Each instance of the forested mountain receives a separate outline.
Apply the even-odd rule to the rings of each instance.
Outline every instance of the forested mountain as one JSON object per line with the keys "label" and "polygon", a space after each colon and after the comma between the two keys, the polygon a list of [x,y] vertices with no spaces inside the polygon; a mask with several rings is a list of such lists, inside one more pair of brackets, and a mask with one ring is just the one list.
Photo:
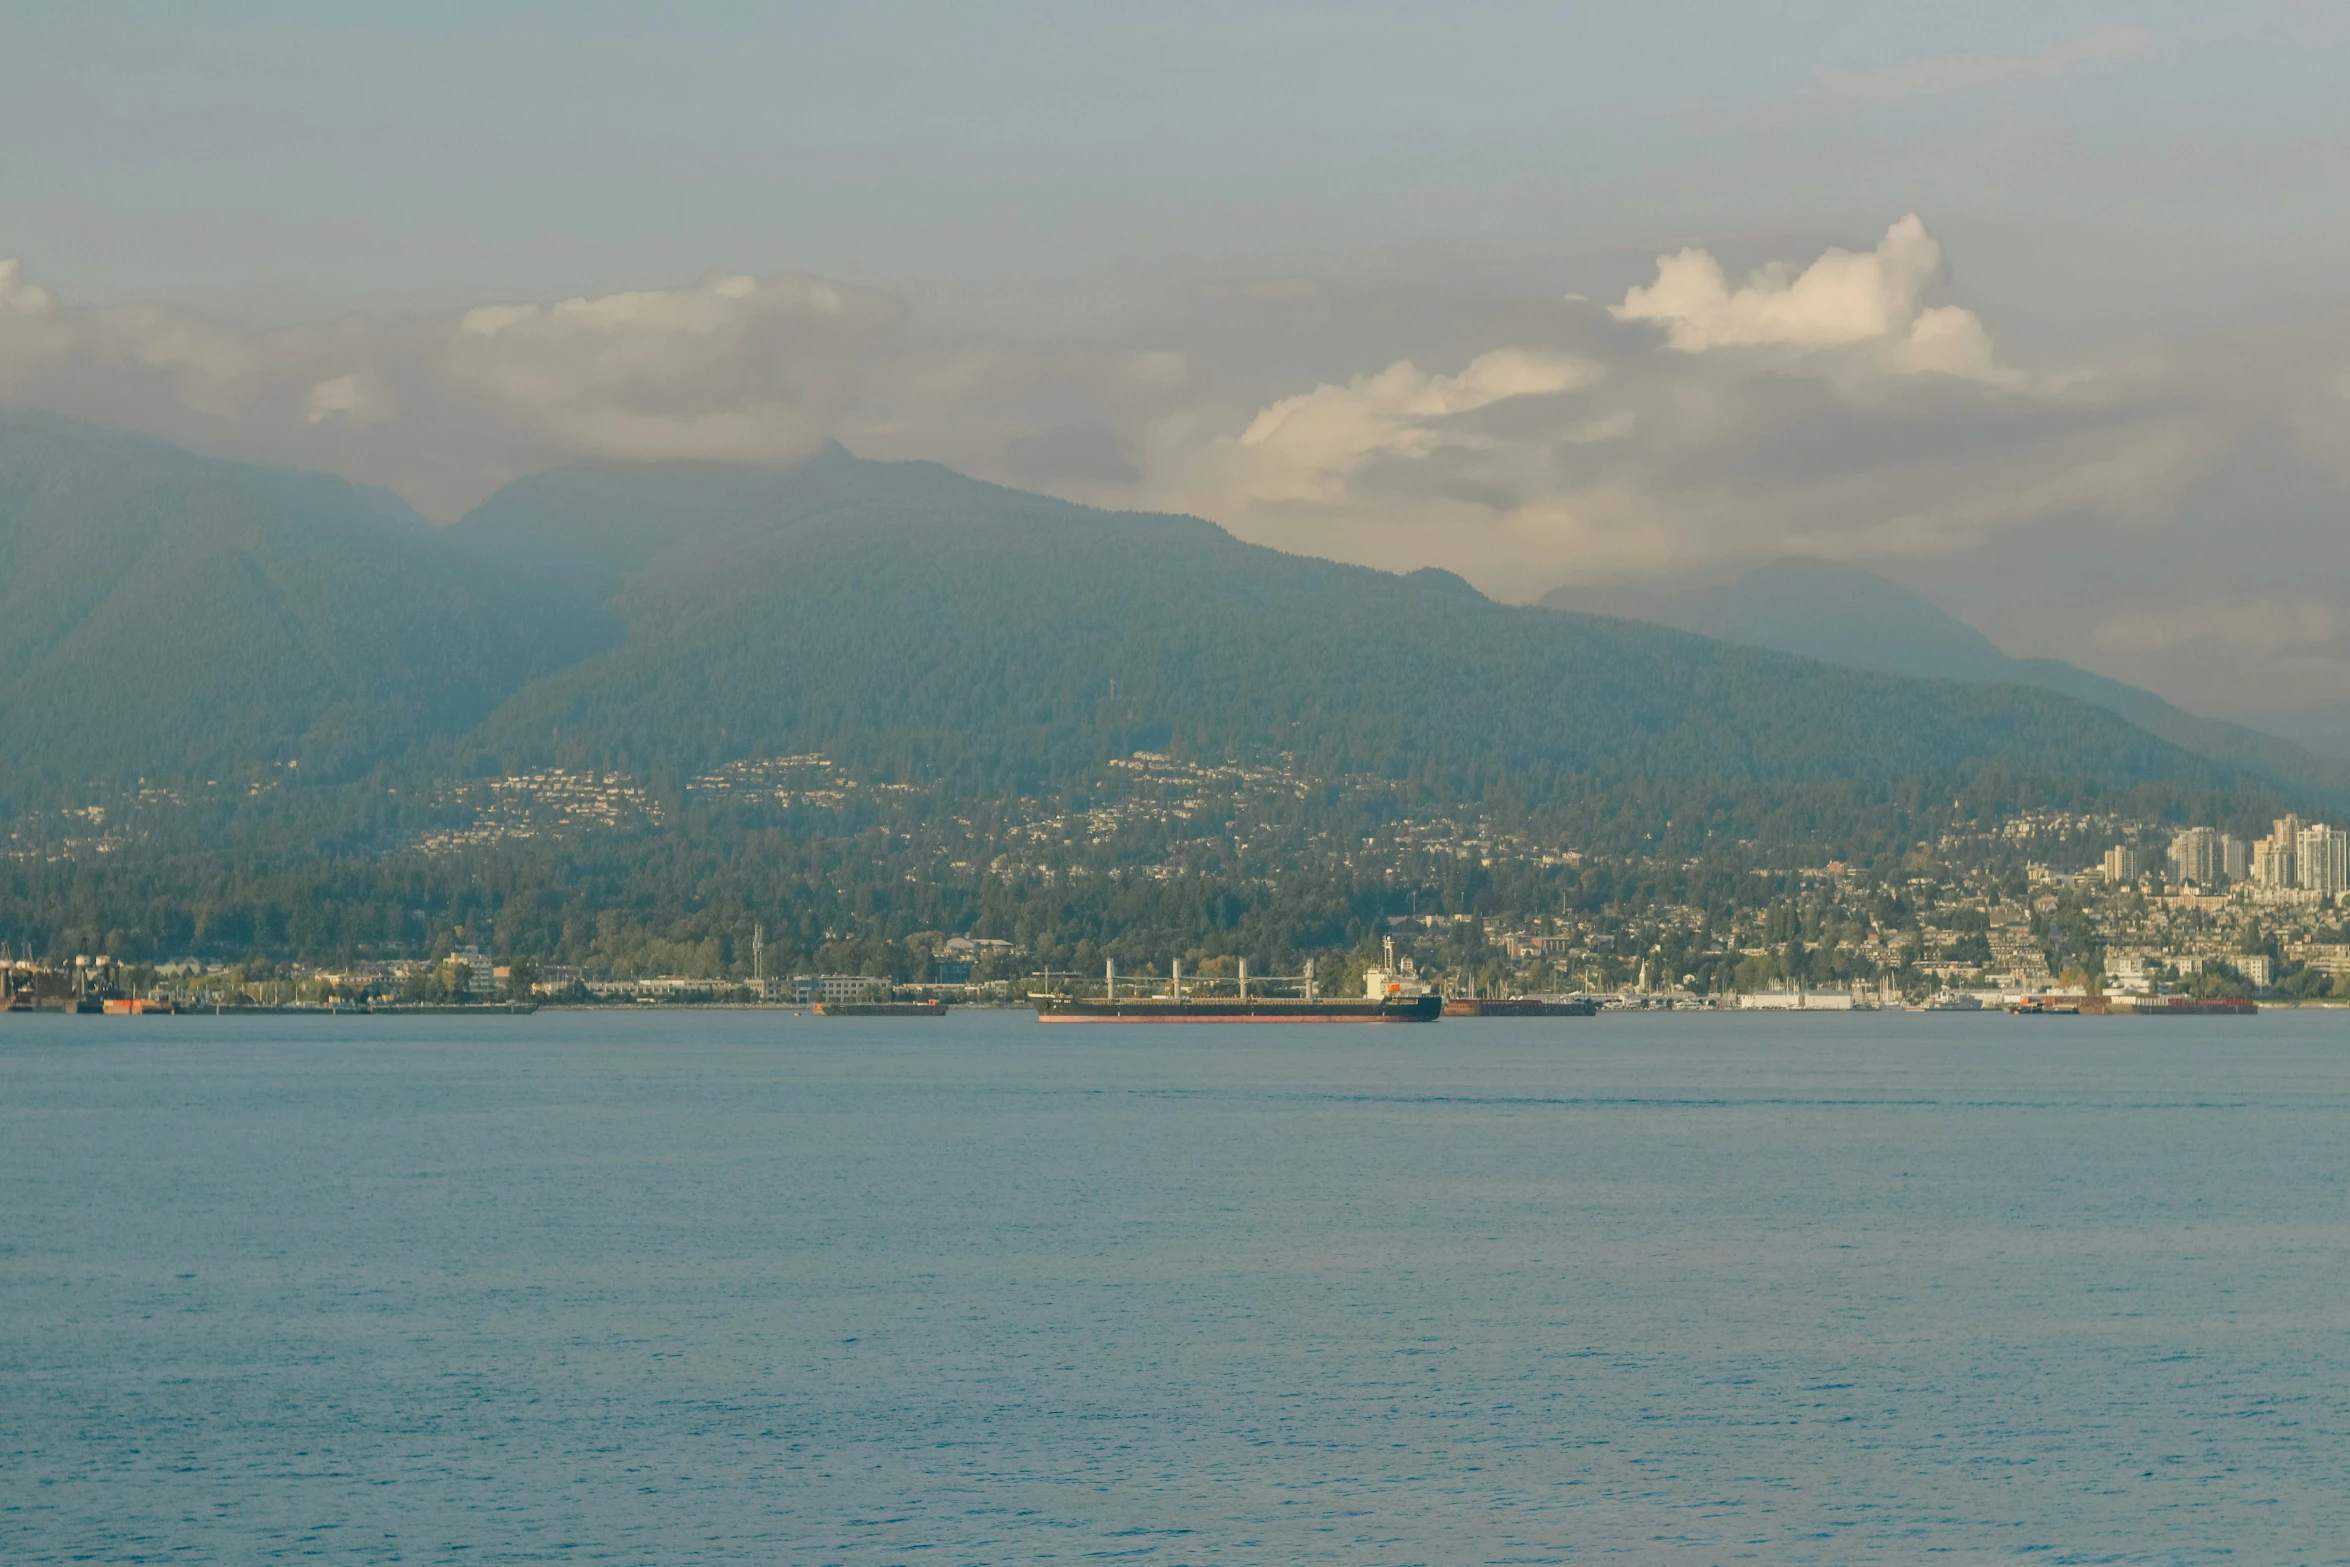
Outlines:
{"label": "forested mountain", "polygon": [[973,481],[932,465],[865,463],[836,448],[795,469],[572,469],[518,482],[448,530],[428,529],[391,498],[324,478],[205,460],[153,441],[40,415],[0,420],[0,718],[16,736],[4,780],[16,792],[133,775],[181,783],[290,759],[329,781],[384,763],[416,777],[585,763],[673,781],[734,759],[820,751],[859,771],[979,798],[1048,789],[1139,748],[1207,758],[1287,756],[1303,775],[1409,778],[1438,797],[1578,805],[1579,820],[1628,826],[1726,790],[1933,789],[1995,774],[2022,791],[2226,786],[2234,776],[2104,712],[2037,691],[1871,675],[1629,621],[1493,605],[1446,572],[1394,575],[1256,548],[1194,518],[1105,513]]}
{"label": "forested mountain", "polygon": [[613,648],[517,692],[472,737],[510,767],[580,763],[681,774],[740,757],[820,750],[859,770],[990,794],[1036,790],[1140,748],[1211,757],[1289,754],[1303,773],[1411,777],[1471,799],[1501,788],[1532,798],[1766,785],[1886,787],[1984,772],[2115,788],[2156,780],[2211,785],[2228,776],[2110,715],[2042,693],[1872,676],[1626,621],[1493,605],[1442,572],[1403,577],[1250,547],[1194,518],[1104,513],[979,483],[924,464],[866,464],[836,450],[795,473],[563,472],[516,485],[451,530],[457,547],[607,586],[623,635]]}
{"label": "forested mountain", "polygon": [[[1831,561],[1791,560],[1769,564],[1723,587],[1695,591],[1635,608],[1637,618],[1719,639],[1858,669],[1913,677],[2037,687],[2103,708],[2184,749],[2289,788],[2339,795],[2350,792],[2350,762],[2315,753],[2276,735],[2187,712],[2146,691],[2059,660],[2010,657],[1987,637],[1915,592],[1876,574]],[[1569,587],[1545,596],[1544,606],[1573,613],[1621,601]]]}
{"label": "forested mountain", "polygon": [[174,785],[290,760],[326,779],[346,777],[432,737],[468,730],[535,674],[574,661],[597,645],[595,619],[524,580],[488,574],[460,558],[398,498],[326,477],[208,460],[156,441],[48,415],[0,415],[0,732],[0,802],[146,777]]}
{"label": "forested mountain", "polygon": [[1490,603],[1449,572],[1385,573],[1253,547],[1196,518],[1102,512],[972,481],[933,465],[865,463],[836,448],[797,468],[567,469],[513,484],[451,528],[429,529],[394,499],[318,476],[244,467],[58,418],[0,417],[0,720],[8,847],[0,856],[0,938],[37,951],[409,953],[460,938],[614,967],[723,963],[756,924],[811,961],[866,962],[853,943],[936,929],[990,930],[1050,959],[1221,941],[1289,955],[1351,944],[1399,908],[1600,907],[1669,883],[1738,902],[1751,874],[1856,857],[1895,877],[1922,841],[2017,847],[2001,824],[2037,812],[2032,852],[2087,854],[2123,822],[2217,821],[2241,830],[2292,804],[2321,810],[2344,795],[2306,776],[2282,789],[2081,702],[2025,686],[1876,674],[1636,621]]}

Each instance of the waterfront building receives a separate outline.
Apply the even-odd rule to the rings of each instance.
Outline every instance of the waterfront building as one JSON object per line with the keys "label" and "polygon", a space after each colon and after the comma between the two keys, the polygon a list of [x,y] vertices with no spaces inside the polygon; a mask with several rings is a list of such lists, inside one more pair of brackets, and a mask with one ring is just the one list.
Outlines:
{"label": "waterfront building", "polygon": [[888,1001],[891,997],[893,988],[889,979],[873,976],[828,974],[796,976],[793,981],[795,999],[802,1004],[817,1003],[836,1004]]}
{"label": "waterfront building", "polygon": [[493,995],[498,987],[494,961],[475,946],[468,945],[453,952],[449,961],[453,969],[461,973],[466,991],[476,997]]}
{"label": "waterfront building", "polygon": [[2154,987],[2151,970],[2159,960],[2153,954],[2137,951],[2108,950],[2105,960],[2106,986],[2109,992],[2117,994],[2150,994]]}
{"label": "waterfront building", "polygon": [[1738,997],[1738,1005],[1745,1010],[1824,1010],[1849,1011],[1855,1009],[1855,997],[1851,992],[1794,990],[1751,993]]}

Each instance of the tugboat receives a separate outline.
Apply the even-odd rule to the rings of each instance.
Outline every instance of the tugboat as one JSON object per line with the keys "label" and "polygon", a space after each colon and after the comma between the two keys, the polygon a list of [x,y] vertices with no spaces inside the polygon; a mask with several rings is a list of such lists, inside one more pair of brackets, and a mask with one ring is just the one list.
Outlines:
{"label": "tugboat", "polygon": [[1302,975],[1288,978],[1259,977],[1257,984],[1298,985],[1303,994],[1287,996],[1251,994],[1246,963],[1240,963],[1236,995],[1202,996],[1197,980],[1187,989],[1179,960],[1172,967],[1166,991],[1157,994],[1121,995],[1114,961],[1106,965],[1104,995],[1080,997],[1056,991],[1030,994],[1041,1022],[1132,1022],[1171,1023],[1218,1022],[1376,1023],[1433,1022],[1443,1014],[1443,996],[1419,981],[1408,957],[1398,966],[1391,937],[1385,945],[1385,966],[1368,971],[1361,999],[1325,999],[1318,996],[1311,960]]}

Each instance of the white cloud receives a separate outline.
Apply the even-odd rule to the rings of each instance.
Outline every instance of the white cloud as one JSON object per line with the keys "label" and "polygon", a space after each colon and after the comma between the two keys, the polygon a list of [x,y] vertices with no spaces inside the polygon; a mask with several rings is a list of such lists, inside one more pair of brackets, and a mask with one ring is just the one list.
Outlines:
{"label": "white cloud", "polygon": [[[1523,313],[1517,342],[1393,360],[1385,369],[1235,403],[1202,395],[1116,423],[1120,449],[1140,472],[1129,482],[1073,477],[1055,486],[1075,499],[1199,512],[1263,543],[1390,567],[1445,564],[1501,599],[1527,600],[1562,582],[1627,581],[1804,553],[1907,569],[2100,537],[2071,560],[2100,574],[2110,535],[2156,530],[2227,442],[2160,374],[2024,373],[2001,364],[1979,318],[1959,304],[1933,300],[1944,278],[1941,247],[1917,218],[1903,218],[1875,248],[1771,266],[1734,285],[1703,251],[1664,258],[1654,286],[1633,289],[1618,308],[1555,300]],[[1321,337],[1396,329],[1392,299],[1368,300],[1355,318],[1338,292],[1325,291]],[[1456,341],[1493,317],[1482,304],[1453,331]],[[1202,360],[1197,383],[1212,388],[1215,366]]]}
{"label": "white cloud", "polygon": [[860,354],[897,319],[894,302],[870,291],[850,291],[810,278],[712,274],[694,287],[571,299],[550,307],[527,305],[482,306],[463,314],[441,352],[451,380],[575,455],[628,460],[793,460],[821,446],[855,395]]}
{"label": "white cloud", "polygon": [[795,461],[820,447],[855,400],[868,351],[900,318],[893,297],[805,277],[715,273],[688,287],[571,299],[557,304],[497,303],[449,314],[255,332],[166,305],[77,308],[29,281],[19,261],[0,261],[0,400],[118,422],[229,455],[321,467],[396,488],[429,512],[449,517],[509,479],[570,459]]}
{"label": "white cloud", "polygon": [[1338,498],[1348,477],[1376,458],[1427,459],[1450,445],[1477,445],[1479,437],[1450,427],[1451,419],[1509,399],[1556,394],[1590,384],[1605,372],[1588,360],[1499,349],[1476,357],[1457,376],[1431,375],[1406,360],[1342,385],[1323,384],[1315,390],[1276,402],[1257,415],[1239,437],[1239,443],[1254,459],[1261,493],[1288,498]]}
{"label": "white cloud", "polygon": [[20,258],[0,259],[0,309],[15,314],[29,316],[49,313],[57,307],[57,299],[53,293],[29,282],[24,276]]}
{"label": "white cloud", "polygon": [[1826,87],[1845,95],[1876,99],[1893,99],[1947,94],[2018,78],[2055,79],[2085,66],[2108,63],[2145,54],[2152,42],[2151,35],[2137,26],[2109,24],[2035,52],[2016,54],[1983,54],[1939,57],[1896,63],[1861,72],[1828,71],[1820,78]]}
{"label": "white cloud", "polygon": [[1730,290],[1720,264],[1709,253],[1691,248],[1659,259],[1656,284],[1632,288],[1611,311],[1617,318],[1665,325],[1671,346],[1691,353],[1721,346],[1845,344],[1888,337],[1906,329],[1917,318],[1925,290],[1941,275],[1941,249],[1914,213],[1894,222],[1873,252],[1857,254],[1833,247],[1796,276],[1781,262],[1759,269],[1741,289]]}
{"label": "white cloud", "polygon": [[1613,308],[1477,278],[1386,286],[1316,282],[1191,291],[1123,339],[907,338],[889,295],[809,278],[716,273],[683,287],[256,332],[166,305],[83,308],[0,261],[0,406],[39,406],[127,425],[207,450],[332,471],[399,490],[431,515],[453,517],[503,481],[575,459],[790,461],[835,433],[862,455],[921,458],[1093,504],[1195,512],[1273,546],[1401,569],[1443,564],[1500,598],[1526,601],[1561,583],[1633,587],[1799,553],[1903,573],[2017,651],[2070,656],[2179,695],[2322,686],[2350,664],[2350,632],[2291,618],[2289,647],[2236,645],[2167,613],[2172,603],[2226,603],[2214,626],[2257,624],[2262,582],[2350,580],[2350,375],[2344,329],[2313,318],[2262,348],[2178,350],[2107,369],[2009,368],[1978,316],[1948,296],[1941,244],[1909,216],[1872,248],[1796,258],[1734,280],[1702,249],[1668,256]]}
{"label": "white cloud", "polygon": [[1912,373],[1934,372],[1983,381],[2019,382],[2016,373],[1998,366],[1989,334],[1971,312],[1958,307],[1944,306],[1920,311],[1895,351],[1896,363]]}
{"label": "white cloud", "polygon": [[1927,294],[1944,277],[1941,247],[1914,213],[1891,225],[1874,250],[1860,254],[1832,247],[1799,273],[1780,262],[1758,269],[1737,289],[1730,288],[1721,265],[1710,253],[1692,248],[1659,258],[1655,284],[1632,288],[1611,312],[1617,319],[1660,325],[1671,347],[1691,354],[1724,347],[1783,347],[1801,350],[1879,344],[1889,350],[1887,364],[1910,373],[1932,372],[1992,381],[2012,380],[2012,373],[1997,366],[1988,334],[1974,314],[1956,306],[1924,307]]}
{"label": "white cloud", "polygon": [[396,405],[380,379],[371,375],[349,374],[316,383],[304,399],[304,418],[308,423],[319,424],[338,419],[356,424],[377,423],[392,416]]}

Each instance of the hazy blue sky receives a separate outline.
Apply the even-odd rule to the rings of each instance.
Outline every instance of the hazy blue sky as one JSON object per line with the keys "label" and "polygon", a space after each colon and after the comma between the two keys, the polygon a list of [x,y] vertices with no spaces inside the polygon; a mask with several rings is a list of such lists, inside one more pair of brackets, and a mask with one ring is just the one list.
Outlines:
{"label": "hazy blue sky", "polygon": [[[2054,652],[2148,680],[2208,708],[2350,700],[2350,541],[2342,524],[2350,318],[2338,297],[2350,247],[2350,5],[885,5],[76,5],[0,4],[0,400],[118,419],[208,448],[337,468],[450,516],[507,476],[571,457],[792,457],[827,436],[1107,503],[1195,508],[1251,536],[1397,566],[1438,560],[1511,597],[1572,581],[1685,578],[1795,551],[1851,558],[1926,589],[2019,652]],[[1666,289],[1659,259],[1691,249],[1719,263],[1721,300]],[[2289,600],[2257,636],[2221,610],[2267,593]]]}
{"label": "hazy blue sky", "polygon": [[1126,307],[1203,275],[1297,271],[1402,278],[1452,268],[1550,268],[1565,286],[1622,287],[1668,242],[1857,236],[1916,209],[1963,260],[1969,292],[2035,330],[2127,329],[2219,313],[2219,295],[2330,290],[2350,223],[2343,7],[2032,5],[943,5],[231,4],[8,4],[0,63],[0,202],[11,248],[89,299],[163,296],[263,313],[606,292],[725,267],[757,273],[804,269],[908,292],[929,311],[1031,317],[1065,309],[1068,291]]}

